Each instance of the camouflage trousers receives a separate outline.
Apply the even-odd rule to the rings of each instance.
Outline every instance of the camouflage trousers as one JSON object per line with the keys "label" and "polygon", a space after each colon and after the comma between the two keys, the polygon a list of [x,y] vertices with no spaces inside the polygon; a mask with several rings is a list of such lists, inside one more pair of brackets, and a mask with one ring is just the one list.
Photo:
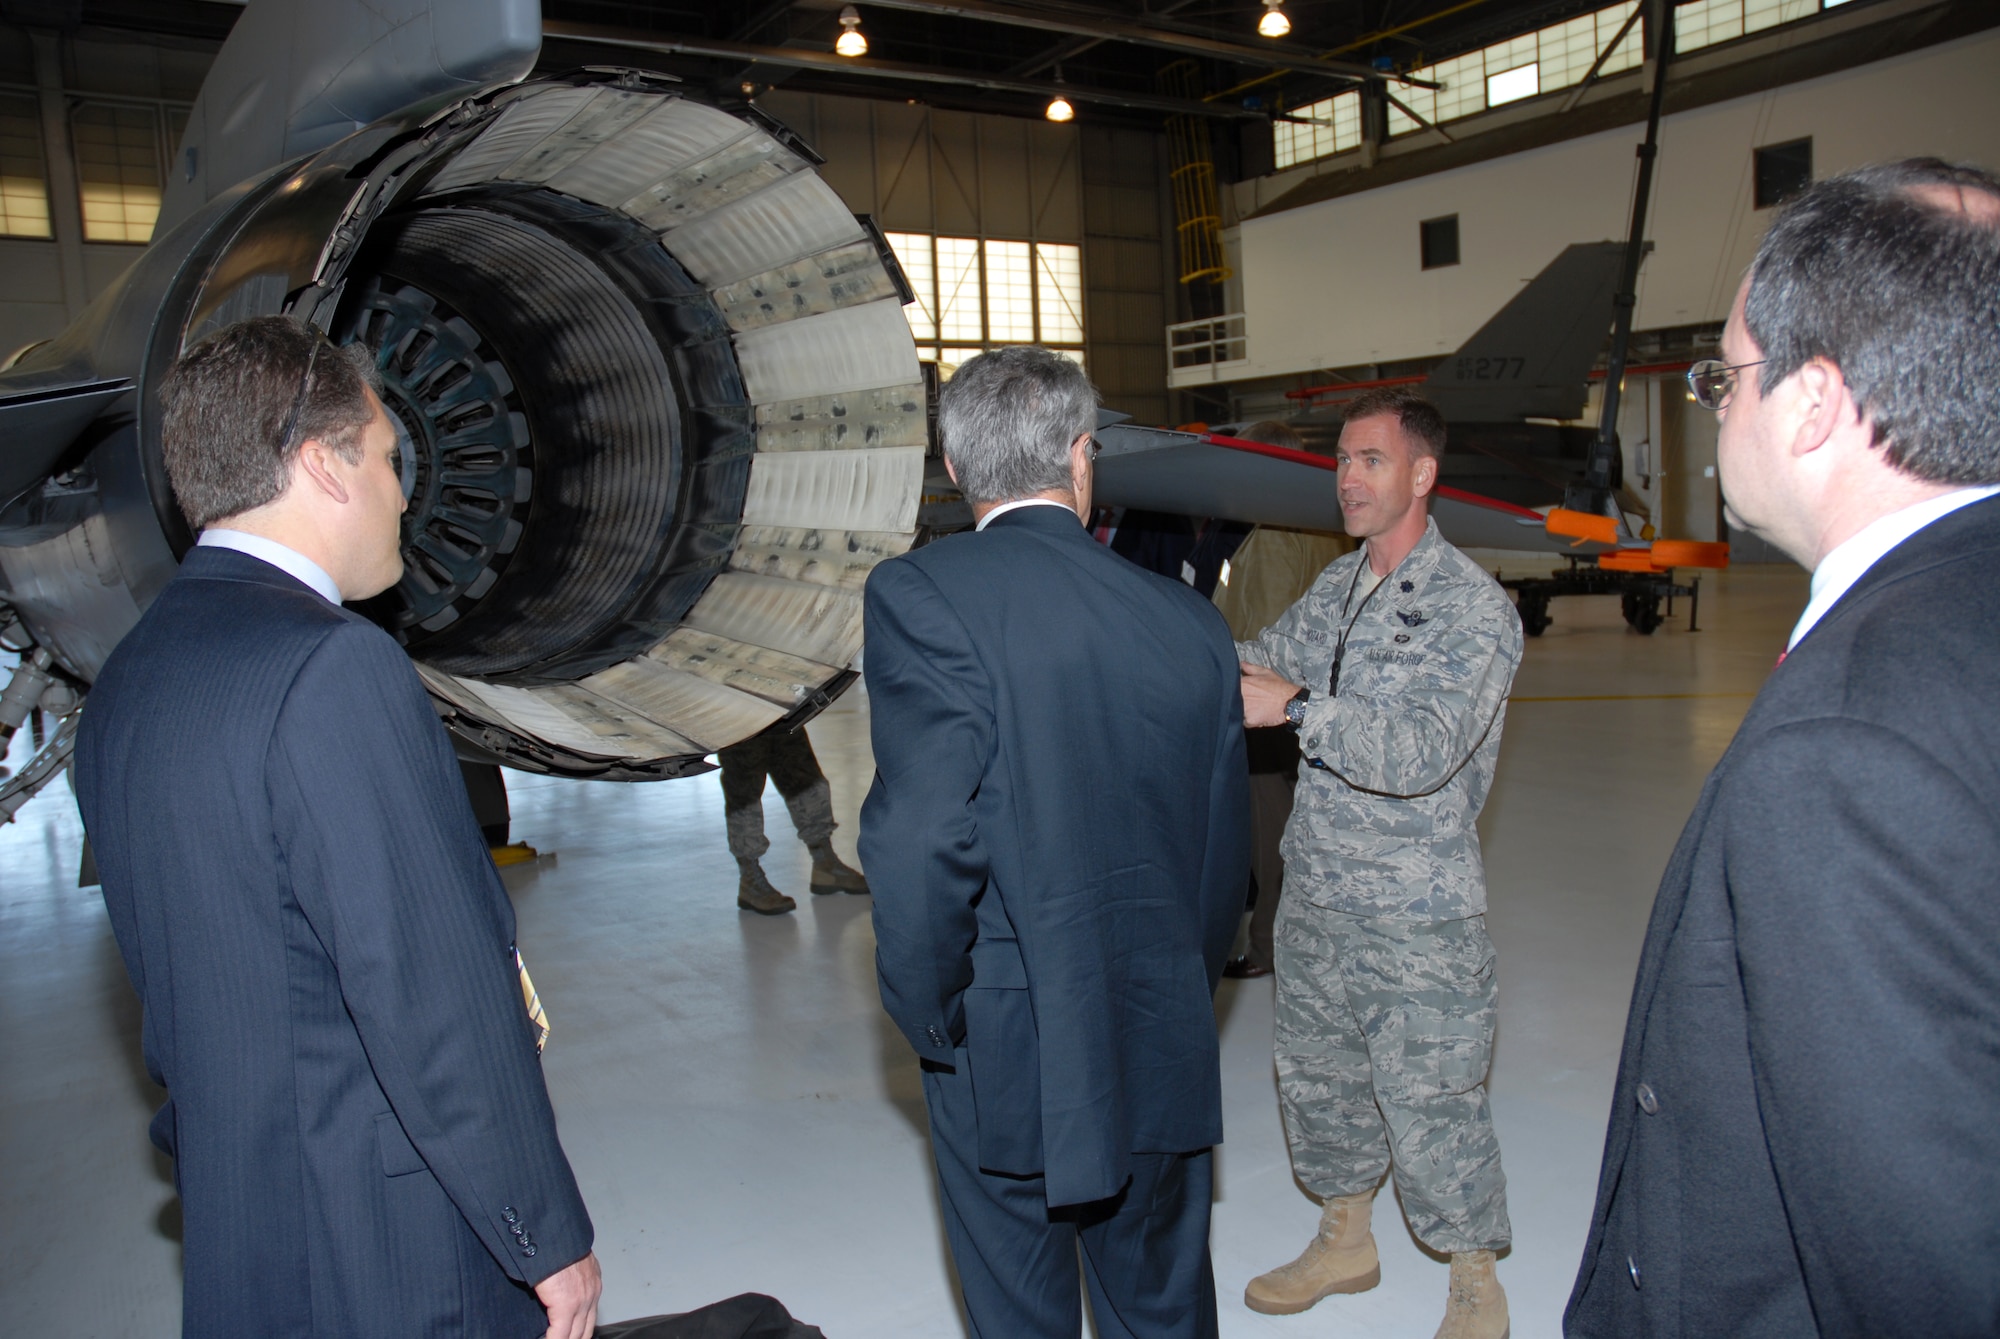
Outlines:
{"label": "camouflage trousers", "polygon": [[762,799],[767,777],[784,798],[799,838],[809,846],[828,840],[836,827],[828,784],[804,729],[783,734],[755,737],[718,752],[724,798],[727,840],[732,856],[739,860],[759,860],[770,848],[764,829]]}
{"label": "camouflage trousers", "polygon": [[1412,1230],[1423,1244],[1441,1253],[1504,1248],[1512,1242],[1502,1168],[1485,1089],[1497,1015],[1493,949],[1482,916],[1435,924],[1348,916],[1287,896],[1280,909],[1275,948],[1277,990],[1275,1046],[1281,1108],[1296,1176],[1321,1198],[1368,1193],[1391,1168]]}

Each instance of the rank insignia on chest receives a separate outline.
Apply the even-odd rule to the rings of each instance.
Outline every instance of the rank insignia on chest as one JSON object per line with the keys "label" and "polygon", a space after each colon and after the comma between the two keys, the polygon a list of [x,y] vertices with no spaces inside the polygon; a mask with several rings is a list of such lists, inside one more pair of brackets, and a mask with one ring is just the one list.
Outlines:
{"label": "rank insignia on chest", "polygon": [[1398,610],[1397,616],[1405,626],[1413,628],[1418,627],[1429,621],[1429,618],[1420,612]]}

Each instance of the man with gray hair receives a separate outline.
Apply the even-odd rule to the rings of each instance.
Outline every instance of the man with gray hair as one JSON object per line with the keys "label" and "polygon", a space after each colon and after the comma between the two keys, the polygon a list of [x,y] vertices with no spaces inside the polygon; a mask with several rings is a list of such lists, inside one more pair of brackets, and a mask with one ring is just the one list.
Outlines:
{"label": "man with gray hair", "polygon": [[1716,359],[1689,371],[1692,394],[1719,415],[1720,483],[1733,523],[1763,536],[1813,572],[1810,600],[1782,657],[1705,786],[1664,875],[1642,952],[1616,1084],[1595,1213],[1563,1329],[1568,1336],[1731,1335],[1937,1338],[2000,1334],[2000,963],[2000,330],[2000,179],[1974,169],[1914,159],[1816,183],[1774,220],[1734,301]]}
{"label": "man with gray hair", "polygon": [[978,527],[878,566],[866,586],[866,669],[877,776],[861,816],[860,852],[871,877],[882,999],[919,1058],[946,1225],[973,1334],[984,1339],[1072,1339],[1081,1332],[1081,1286],[1087,1284],[1097,1334],[1109,1339],[1214,1336],[1218,1324],[1207,1240],[1214,1145],[1222,1138],[1218,1046],[1212,998],[1243,901],[1249,852],[1246,776],[1236,653],[1221,615],[1188,586],[1142,570],[1093,542],[1081,522],[1090,510],[1096,394],[1079,366],[1045,349],[1015,346],[969,360],[944,388],[939,419],[947,467],[972,506]]}

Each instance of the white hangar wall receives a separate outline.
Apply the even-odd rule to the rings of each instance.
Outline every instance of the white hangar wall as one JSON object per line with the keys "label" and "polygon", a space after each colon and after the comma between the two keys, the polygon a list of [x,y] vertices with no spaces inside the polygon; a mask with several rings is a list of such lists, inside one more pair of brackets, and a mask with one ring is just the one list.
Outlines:
{"label": "white hangar wall", "polygon": [[[1641,126],[1635,125],[1245,221],[1239,235],[1248,363],[1232,374],[1243,379],[1443,354],[1455,348],[1570,242],[1624,238]],[[1641,272],[1635,327],[1649,329],[1722,320],[1770,214],[1752,209],[1752,149],[1811,136],[1816,179],[1882,159],[1926,154],[2000,167],[2000,33],[1991,31],[1894,58],[1665,118],[1649,236],[1657,245]],[[1462,264],[1424,271],[1419,260],[1419,222],[1453,213],[1458,216]]]}

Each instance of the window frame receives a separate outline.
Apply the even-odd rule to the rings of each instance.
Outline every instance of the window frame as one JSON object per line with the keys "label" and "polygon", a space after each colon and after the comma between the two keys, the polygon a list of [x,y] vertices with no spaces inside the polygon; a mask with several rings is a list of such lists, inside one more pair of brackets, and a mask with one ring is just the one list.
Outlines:
{"label": "window frame", "polygon": [[[1421,270],[1426,271],[1455,267],[1462,263],[1462,244],[1459,213],[1419,220],[1419,257]],[[1450,258],[1445,259],[1433,256],[1433,229],[1449,224]],[[1443,236],[1442,229],[1436,235]]]}
{"label": "window frame", "polygon": [[[1083,362],[1088,334],[1083,315],[1086,295],[1081,243],[993,236],[884,230],[883,236],[903,268],[915,298],[904,307],[920,360],[946,366],[995,348],[1036,344]],[[1004,287],[1017,307],[1025,300],[1025,312],[1015,310],[1016,321],[1024,314],[1034,338],[1009,337],[995,330],[1020,330],[1020,325],[1002,326],[995,321],[995,252],[989,247],[1000,247],[1011,271],[1025,261],[1026,288],[1024,299],[1016,275]],[[967,323],[951,324],[948,315],[967,287],[977,288],[978,331],[974,334]],[[954,258],[948,267],[943,244],[949,244]],[[950,299],[943,290],[946,281],[955,284]],[[1073,293],[1063,292],[1064,279],[1073,281]]]}

